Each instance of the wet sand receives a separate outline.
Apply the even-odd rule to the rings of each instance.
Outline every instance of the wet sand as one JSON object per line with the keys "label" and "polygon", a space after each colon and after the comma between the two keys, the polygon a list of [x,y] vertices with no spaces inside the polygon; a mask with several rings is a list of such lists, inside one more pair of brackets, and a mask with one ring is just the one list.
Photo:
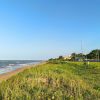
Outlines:
{"label": "wet sand", "polygon": [[24,71],[24,70],[32,67],[32,64],[31,66],[27,66],[22,68],[19,68],[13,71],[6,73],[0,75],[0,82],[9,78],[14,75],[15,75],[20,72]]}
{"label": "wet sand", "polygon": [[3,82],[1,81],[6,80],[10,78],[10,77],[15,75],[19,73],[20,72],[25,71],[23,70],[27,69],[38,66],[39,65],[44,64],[46,62],[42,62],[42,63],[30,65],[31,66],[27,66],[20,68],[19,68],[13,71],[7,73],[1,74],[0,75],[0,82]]}

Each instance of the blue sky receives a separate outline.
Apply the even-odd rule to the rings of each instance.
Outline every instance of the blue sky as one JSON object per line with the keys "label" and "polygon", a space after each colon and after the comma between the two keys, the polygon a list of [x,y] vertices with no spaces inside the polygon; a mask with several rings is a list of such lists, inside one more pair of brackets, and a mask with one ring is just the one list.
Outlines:
{"label": "blue sky", "polygon": [[83,49],[84,53],[88,53],[89,51],[93,49],[100,48],[100,0],[0,0],[0,59],[47,59],[52,57],[56,57],[60,55],[67,55],[73,52],[81,52],[81,41],[83,41]]}

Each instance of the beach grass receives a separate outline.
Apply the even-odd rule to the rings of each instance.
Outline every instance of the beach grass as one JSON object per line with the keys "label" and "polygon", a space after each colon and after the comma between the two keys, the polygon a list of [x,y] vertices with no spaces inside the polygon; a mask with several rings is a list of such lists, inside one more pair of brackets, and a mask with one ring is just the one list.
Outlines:
{"label": "beach grass", "polygon": [[0,82],[0,100],[100,100],[100,63],[94,63],[92,62],[88,65],[84,64],[81,62],[74,62],[56,61],[52,61],[54,62],[49,61],[48,62],[44,64],[38,65],[37,66],[32,68],[26,69],[22,72],[18,73],[17,75],[13,76],[5,81],[4,80],[1,84]]}

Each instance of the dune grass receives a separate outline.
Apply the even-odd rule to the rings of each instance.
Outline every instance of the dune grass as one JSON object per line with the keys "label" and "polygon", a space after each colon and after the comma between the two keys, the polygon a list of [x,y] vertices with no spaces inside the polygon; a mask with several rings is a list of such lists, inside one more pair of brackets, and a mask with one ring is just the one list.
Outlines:
{"label": "dune grass", "polygon": [[0,83],[0,100],[100,100],[100,63],[90,63],[90,65],[84,65],[83,63],[75,62],[63,62],[59,61],[57,62],[53,61],[55,62],[47,62],[46,64],[38,65],[37,67],[24,70],[24,71],[12,77],[7,80]]}

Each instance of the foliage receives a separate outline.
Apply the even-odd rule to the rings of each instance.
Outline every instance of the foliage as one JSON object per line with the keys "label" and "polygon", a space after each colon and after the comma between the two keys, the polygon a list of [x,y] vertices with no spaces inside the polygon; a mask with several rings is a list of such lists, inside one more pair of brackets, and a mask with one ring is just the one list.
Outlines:
{"label": "foliage", "polygon": [[88,55],[87,53],[87,58],[90,59],[100,59],[100,50],[98,49],[94,50],[92,50]]}
{"label": "foliage", "polygon": [[[67,63],[63,61],[63,64],[61,60],[51,60],[51,62],[50,61],[45,64],[39,65],[36,67],[32,67],[34,68],[27,69],[17,75],[12,77],[6,81],[0,83],[0,100],[100,100],[100,63],[89,63],[91,64],[87,66],[80,62],[67,62]],[[53,61],[53,64],[52,62]]]}
{"label": "foliage", "polygon": [[71,61],[83,61],[85,59],[85,55],[81,53],[77,54],[76,53],[72,53],[71,56]]}
{"label": "foliage", "polygon": [[63,56],[58,56],[60,57],[57,59],[62,60],[64,59]]}
{"label": "foliage", "polygon": [[81,53],[75,54],[77,53],[72,53],[71,56],[71,61],[82,61],[86,59],[92,60],[95,61],[100,61],[99,58],[100,60],[100,49],[94,49],[96,50],[92,50],[89,54],[84,55],[86,54]]}

